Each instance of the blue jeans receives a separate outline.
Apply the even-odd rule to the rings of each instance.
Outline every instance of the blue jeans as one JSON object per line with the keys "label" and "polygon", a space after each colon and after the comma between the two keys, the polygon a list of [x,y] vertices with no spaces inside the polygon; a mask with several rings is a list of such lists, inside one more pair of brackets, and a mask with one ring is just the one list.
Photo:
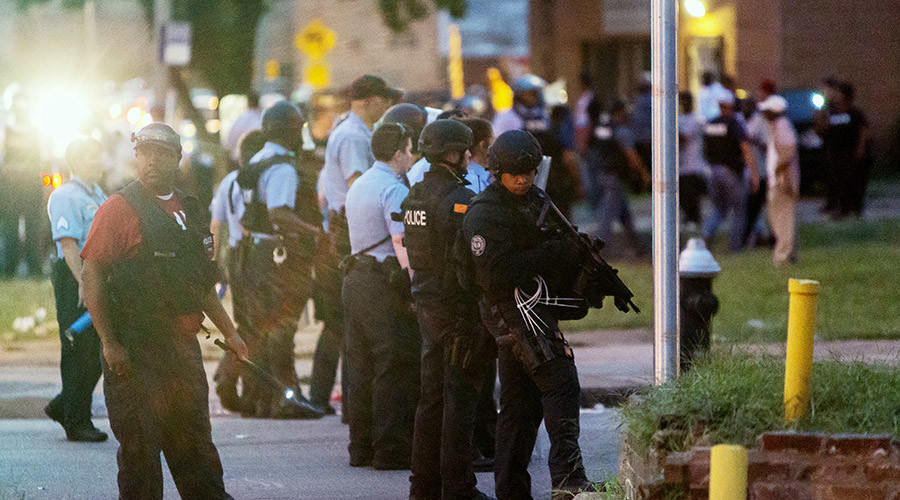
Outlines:
{"label": "blue jeans", "polygon": [[704,238],[709,239],[715,236],[723,220],[731,213],[731,225],[729,241],[729,249],[732,253],[741,251],[744,245],[744,234],[747,221],[746,212],[747,206],[748,186],[746,180],[736,174],[732,169],[719,165],[713,165],[710,183],[710,200],[714,208],[711,216],[706,222],[703,232]]}

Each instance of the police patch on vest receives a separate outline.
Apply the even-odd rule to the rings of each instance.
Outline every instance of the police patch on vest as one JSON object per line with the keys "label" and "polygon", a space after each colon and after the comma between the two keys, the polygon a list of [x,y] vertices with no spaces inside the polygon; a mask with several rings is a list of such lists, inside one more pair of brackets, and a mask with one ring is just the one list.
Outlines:
{"label": "police patch on vest", "polygon": [[705,127],[705,134],[710,136],[721,137],[725,136],[728,132],[727,123],[713,123],[715,124],[710,124]]}
{"label": "police patch on vest", "polygon": [[483,237],[479,235],[475,235],[471,240],[471,250],[474,256],[482,256],[485,250],[486,243]]}
{"label": "police patch on vest", "polygon": [[405,210],[403,223],[410,226],[427,226],[427,215],[425,210]]}
{"label": "police patch on vest", "polygon": [[604,140],[609,140],[613,138],[613,131],[611,127],[607,126],[597,126],[594,130],[594,134],[597,139]]}

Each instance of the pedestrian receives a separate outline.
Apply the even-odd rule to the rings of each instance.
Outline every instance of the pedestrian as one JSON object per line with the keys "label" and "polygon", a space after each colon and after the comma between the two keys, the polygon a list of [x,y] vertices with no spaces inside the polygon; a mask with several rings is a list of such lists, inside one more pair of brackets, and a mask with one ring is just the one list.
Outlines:
{"label": "pedestrian", "polygon": [[[222,279],[221,287],[230,287],[231,292],[233,316],[239,333],[243,339],[251,338],[245,303],[245,295],[247,291],[240,274],[240,257],[238,248],[245,232],[240,222],[245,210],[240,187],[237,182],[238,170],[234,170],[223,178],[218,187],[210,205],[211,218],[210,231],[214,239],[214,258],[219,261],[223,224],[227,231],[228,252],[226,257],[227,279]],[[226,350],[213,377],[216,383],[215,390],[223,407],[228,411],[239,412],[243,409],[237,390],[237,384],[242,372],[242,365],[233,352]],[[244,168],[249,164],[250,160],[265,144],[265,138],[261,130],[254,130],[244,134],[238,142],[238,152],[239,168]]]}
{"label": "pedestrian", "polygon": [[119,498],[163,498],[163,477],[159,454],[162,450],[181,498],[228,499],[222,477],[222,467],[211,434],[208,405],[208,387],[197,336],[204,313],[224,335],[226,344],[244,359],[248,350],[215,294],[216,268],[210,257],[213,242],[200,204],[194,199],[174,189],[181,152],[180,138],[174,130],[162,123],[150,123],[134,135],[138,179],[107,200],[96,213],[82,253],[85,300],[102,343],[104,390],[110,425],[120,446],[117,453]]}
{"label": "pedestrian", "polygon": [[748,193],[746,213],[746,221],[744,227],[744,245],[751,248],[761,243],[765,243],[769,239],[765,220],[761,215],[766,206],[768,174],[766,167],[768,136],[768,126],[767,121],[757,104],[762,102],[775,93],[774,83],[769,80],[764,80],[757,91],[757,100],[747,99],[743,101],[744,113],[746,120],[747,139],[753,153],[761,188],[754,193]]}
{"label": "pedestrian", "polygon": [[838,220],[850,216],[861,217],[863,213],[865,193],[872,162],[869,147],[869,138],[868,123],[865,116],[854,104],[855,90],[852,84],[841,82],[836,84],[836,89],[832,91],[828,103],[828,114],[827,121],[821,129],[829,172],[832,176],[832,189],[834,193],[833,210],[829,213],[833,219]]}
{"label": "pedestrian", "polygon": [[768,212],[770,224],[775,236],[775,242],[772,259],[775,267],[796,262],[796,233],[795,214],[796,204],[799,197],[799,162],[797,150],[797,134],[785,113],[787,106],[787,101],[779,95],[772,95],[760,104],[759,108],[766,120],[769,128],[767,150],[767,158],[768,182],[767,186],[769,207]]}
{"label": "pedestrian", "polygon": [[[470,151],[470,159],[464,177],[468,183],[467,188],[477,194],[484,190],[492,181],[491,173],[483,166],[487,160],[487,150],[494,139],[491,123],[484,118],[455,118],[473,131],[473,145]],[[407,175],[411,187],[422,181],[424,174],[430,169],[431,165],[424,157],[417,161]]]}
{"label": "pedestrian", "polygon": [[698,110],[703,122],[709,122],[716,118],[720,115],[720,109],[716,97],[726,90],[724,86],[716,80],[715,72],[705,71],[701,76],[701,87],[698,97]]}
{"label": "pedestrian", "polygon": [[628,124],[627,108],[623,101],[614,102],[607,115],[600,112],[600,104],[595,101],[594,105],[590,106],[593,132],[589,142],[588,160],[591,166],[591,171],[600,189],[600,217],[598,237],[607,242],[611,241],[614,221],[620,222],[629,244],[637,255],[644,255],[646,251],[635,230],[632,216],[629,206],[626,185],[632,179],[638,179],[638,183],[643,186],[650,186],[650,176],[635,148],[634,136]]}
{"label": "pedestrian", "polygon": [[421,344],[412,309],[410,293],[410,274],[407,253],[403,245],[403,223],[392,220],[392,214],[400,212],[400,204],[410,192],[405,183],[405,174],[413,163],[411,131],[401,124],[382,124],[374,132],[371,144],[376,163],[355,181],[346,194],[346,213],[352,254],[345,259],[342,295],[345,322],[344,359],[347,364],[347,388],[351,399],[344,404],[350,426],[349,462],[352,467],[372,466],[378,470],[405,470],[409,469],[414,415],[419,386],[418,375]]}
{"label": "pedestrian", "polygon": [[[0,252],[0,277],[13,278],[18,272],[20,256],[24,257],[28,277],[42,277],[42,242],[46,235],[42,230],[41,220],[43,207],[43,196],[41,180],[39,174],[43,161],[40,135],[30,122],[31,107],[27,97],[20,93],[14,95],[11,116],[5,129],[3,150],[0,156],[0,184],[2,191],[0,198]],[[24,221],[24,237],[20,244],[20,221]]]}
{"label": "pedestrian", "polygon": [[512,109],[495,115],[492,125],[495,134],[501,134],[509,130],[526,130],[538,139],[544,155],[551,157],[551,165],[547,185],[547,192],[556,202],[563,213],[568,214],[580,191],[578,166],[575,154],[575,140],[574,121],[570,119],[560,120],[558,111],[556,121],[547,108],[543,93],[547,83],[537,75],[530,74],[518,78],[512,85],[514,100]]}
{"label": "pedestrian", "polygon": [[237,181],[242,191],[245,213],[240,222],[249,235],[241,240],[241,273],[247,287],[246,304],[252,336],[248,339],[252,361],[269,370],[283,384],[291,388],[304,405],[293,404],[254,375],[247,373],[245,399],[248,404],[244,409],[247,416],[286,418],[318,418],[323,415],[303,398],[295,369],[294,340],[300,315],[312,293],[312,268],[322,230],[322,218],[318,206],[316,190],[316,172],[301,166],[297,160],[297,153],[303,146],[303,120],[299,107],[287,101],[280,101],[265,111],[262,121],[262,132],[266,140],[261,150],[252,157],[248,166],[240,171]]}
{"label": "pedestrian", "polygon": [[[537,226],[545,194],[532,183],[543,154],[537,142],[528,132],[513,130],[500,135],[489,151],[489,166],[497,180],[471,202],[464,219],[462,235],[472,263],[475,282],[482,294],[481,318],[499,344],[500,412],[498,421],[495,473],[496,494],[499,499],[531,498],[530,477],[527,470],[541,420],[545,422],[551,443],[549,465],[554,498],[566,498],[592,487],[585,474],[578,442],[580,389],[572,352],[558,327],[557,313],[553,307],[539,304],[526,311],[518,308],[516,298],[525,288],[530,292],[547,280],[562,284],[580,265],[579,251],[569,240],[551,238]],[[533,349],[529,337],[546,349]],[[526,323],[523,313],[536,321]]]}
{"label": "pedestrian", "polygon": [[678,119],[679,137],[679,202],[683,216],[682,221],[685,231],[696,234],[700,229],[702,221],[701,216],[701,201],[707,190],[706,173],[707,168],[703,158],[703,128],[695,113],[694,108],[693,95],[689,92],[679,93],[680,115]]}
{"label": "pedestrian", "polygon": [[743,247],[748,193],[755,193],[759,188],[759,177],[752,151],[749,144],[745,126],[735,113],[734,96],[730,91],[722,90],[716,96],[720,109],[720,115],[704,126],[704,157],[711,170],[710,187],[710,199],[714,208],[711,216],[706,222],[703,232],[704,237],[708,240],[715,236],[724,218],[731,214],[731,222],[729,248],[730,252],[740,252]]}
{"label": "pedestrian", "polygon": [[100,442],[107,440],[107,434],[95,428],[91,421],[92,394],[102,372],[100,342],[95,329],[90,327],[68,339],[65,333],[74,322],[87,312],[84,303],[83,264],[80,255],[95,213],[107,197],[98,183],[102,174],[101,166],[102,144],[93,139],[76,139],[66,149],[66,159],[71,175],[70,179],[51,194],[48,204],[52,235],[56,244],[57,254],[52,266],[52,276],[61,344],[61,364],[62,391],[45,408],[45,413],[64,427],[68,441]]}
{"label": "pedestrian", "polygon": [[647,166],[652,165],[652,94],[651,96],[652,85],[648,78],[642,78],[638,88],[638,93],[635,98],[632,112],[629,118],[628,124],[634,136],[634,148],[641,160],[643,165]]}
{"label": "pedestrian", "polygon": [[427,125],[420,136],[420,150],[431,165],[421,182],[414,186],[401,206],[404,222],[404,240],[413,273],[412,292],[422,339],[421,374],[421,392],[416,413],[412,454],[410,499],[488,498],[477,490],[472,461],[463,458],[473,456],[472,441],[482,362],[479,352],[484,339],[478,330],[477,296],[460,288],[452,262],[453,245],[468,206],[475,193],[468,189],[465,177],[473,140],[472,131],[460,121],[443,119]]}

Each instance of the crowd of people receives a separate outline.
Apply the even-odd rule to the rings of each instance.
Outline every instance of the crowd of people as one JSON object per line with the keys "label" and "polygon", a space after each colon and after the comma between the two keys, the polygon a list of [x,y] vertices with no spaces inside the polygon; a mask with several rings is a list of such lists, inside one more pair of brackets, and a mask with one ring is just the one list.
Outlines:
{"label": "crowd of people", "polygon": [[[376,76],[364,75],[347,90],[348,109],[339,109],[330,96],[315,96],[305,108],[284,100],[262,110],[254,97],[225,140],[233,170],[221,180],[206,211],[201,198],[178,189],[182,146],[178,133],[163,123],[151,123],[132,135],[138,178],[108,198],[100,185],[102,144],[88,138],[71,143],[65,157],[72,176],[49,200],[50,226],[58,248],[52,271],[61,338],[63,391],[45,409],[73,441],[102,441],[108,437],[90,422],[90,397],[102,371],[111,427],[119,443],[119,488],[122,498],[162,497],[161,451],[183,498],[227,498],[218,454],[211,438],[205,379],[196,335],[206,315],[225,337],[226,352],[213,379],[223,408],[253,418],[320,419],[338,412],[330,402],[341,358],[341,414],[349,430],[348,465],[383,470],[411,470],[410,499],[490,498],[477,489],[474,471],[494,470],[497,498],[530,498],[529,461],[542,420],[551,440],[549,464],[555,499],[591,489],[578,448],[580,390],[572,352],[557,322],[583,316],[594,302],[573,293],[586,250],[544,228],[550,199],[565,217],[582,196],[598,217],[598,238],[609,241],[617,221],[637,257],[648,253],[634,227],[628,192],[650,187],[650,85],[644,82],[633,105],[604,99],[584,77],[585,90],[572,111],[545,103],[544,80],[529,74],[513,82],[513,107],[486,119],[472,96],[443,111],[402,102],[403,93]],[[738,101],[726,78],[721,84],[708,77],[694,107],[690,93],[680,94],[680,197],[686,229],[713,238],[729,216],[731,252],[772,239],[776,266],[796,260],[794,211],[799,194],[797,135],[786,115],[787,103],[770,81],[761,83],[755,104]],[[862,214],[867,147],[864,116],[852,105],[852,86],[833,82],[826,113],[817,122],[836,182],[826,205],[836,218]],[[314,356],[308,399],[304,396],[294,364],[294,337],[309,300],[323,325]],[[89,310],[94,327],[74,336],[66,330]],[[233,321],[222,307],[215,286],[232,291]],[[701,198],[708,194],[713,209],[704,222]],[[499,414],[493,393],[500,374]],[[759,220],[765,205],[769,224]]]}

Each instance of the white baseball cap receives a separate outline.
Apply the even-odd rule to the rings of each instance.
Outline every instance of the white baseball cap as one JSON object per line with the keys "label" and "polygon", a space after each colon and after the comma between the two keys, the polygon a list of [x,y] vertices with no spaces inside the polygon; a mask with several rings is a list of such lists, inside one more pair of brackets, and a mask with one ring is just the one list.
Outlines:
{"label": "white baseball cap", "polygon": [[769,111],[778,114],[783,113],[787,107],[787,101],[782,97],[778,95],[771,95],[758,105],[758,109],[763,112]]}

